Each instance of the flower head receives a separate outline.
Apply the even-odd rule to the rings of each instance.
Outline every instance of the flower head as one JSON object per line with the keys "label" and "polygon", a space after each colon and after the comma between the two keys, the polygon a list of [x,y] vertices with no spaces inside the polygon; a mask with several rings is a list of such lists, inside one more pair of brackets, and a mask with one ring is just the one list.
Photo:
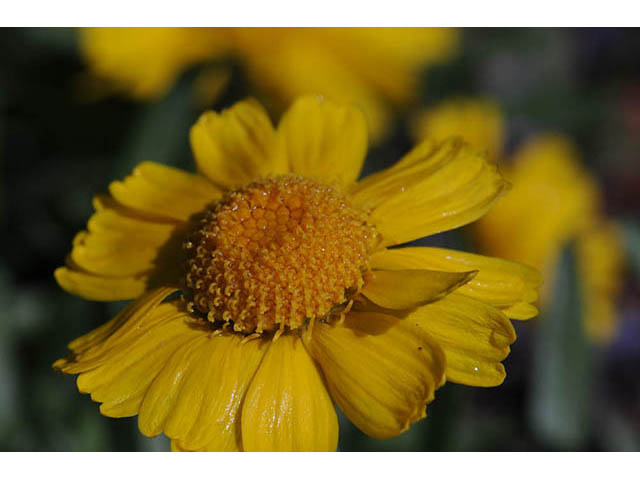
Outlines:
{"label": "flower head", "polygon": [[[544,134],[528,142],[515,153],[511,162],[504,167],[505,176],[514,184],[511,193],[495,205],[491,212],[474,225],[474,232],[483,250],[491,254],[532,265],[542,271],[546,280],[542,298],[543,302],[547,300],[552,286],[556,262],[563,248],[571,241],[576,241],[576,250],[585,306],[585,326],[592,339],[601,342],[607,342],[616,333],[617,319],[615,304],[621,286],[622,244],[617,225],[602,216],[602,202],[600,189],[592,175],[581,165],[575,147],[568,138],[557,134]],[[486,100],[463,99],[445,102],[423,113],[417,121],[416,137],[433,136],[441,139],[464,133],[474,146],[484,149],[495,158],[501,157],[505,126],[501,111],[495,104]]]}
{"label": "flower head", "polygon": [[69,344],[72,354],[53,365],[63,373],[78,374],[78,388],[100,403],[101,413],[115,417],[138,415],[139,429],[149,437],[165,432],[175,450],[333,450],[337,447],[338,427],[334,401],[361,430],[377,438],[394,437],[425,416],[425,408],[445,379],[474,386],[500,385],[506,375],[501,364],[516,336],[508,317],[533,317],[540,277],[533,269],[508,261],[437,248],[388,248],[411,240],[469,223],[484,214],[507,186],[493,164],[458,140],[422,143],[391,168],[356,182],[367,150],[365,118],[356,109],[311,97],[299,98],[274,129],[264,110],[255,101],[244,101],[221,113],[205,112],[190,133],[198,175],[151,163],[142,163],[126,180],[110,184],[110,196],[98,196],[87,230],[77,235],[67,266],[56,270],[56,279],[65,290],[91,300],[136,299],[113,320]]}
{"label": "flower head", "polygon": [[458,34],[455,29],[437,28],[90,28],[81,30],[80,41],[82,51],[92,72],[113,82],[116,87],[138,98],[154,98],[166,93],[181,73],[195,64],[233,56],[241,62],[250,80],[283,109],[298,95],[318,92],[335,101],[356,103],[365,112],[373,140],[381,137],[388,128],[391,106],[404,106],[417,94],[421,69],[450,58],[457,49]]}

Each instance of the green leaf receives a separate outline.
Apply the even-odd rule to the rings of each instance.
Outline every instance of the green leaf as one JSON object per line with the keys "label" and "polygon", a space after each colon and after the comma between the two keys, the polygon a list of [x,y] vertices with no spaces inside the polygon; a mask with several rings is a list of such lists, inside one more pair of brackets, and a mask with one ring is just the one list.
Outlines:
{"label": "green leaf", "polygon": [[531,428],[540,441],[555,449],[572,450],[583,448],[591,426],[589,413],[591,388],[593,372],[591,358],[591,350],[583,326],[580,285],[573,245],[564,250],[558,261],[552,292],[551,302],[546,311],[539,321],[534,348],[534,364],[531,390],[529,419]]}
{"label": "green leaf", "polygon": [[637,221],[629,219],[621,221],[623,240],[624,240],[626,253],[629,265],[632,267],[636,278],[640,278],[640,226]]}

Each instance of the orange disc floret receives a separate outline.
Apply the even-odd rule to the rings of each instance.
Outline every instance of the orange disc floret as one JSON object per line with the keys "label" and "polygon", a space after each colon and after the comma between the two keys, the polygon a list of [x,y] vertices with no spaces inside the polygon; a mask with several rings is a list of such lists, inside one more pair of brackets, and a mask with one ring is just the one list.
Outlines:
{"label": "orange disc floret", "polygon": [[257,181],[241,189],[230,192],[219,202],[207,210],[199,228],[185,244],[188,254],[186,285],[191,290],[193,306],[213,322],[220,321],[232,323],[234,330],[246,333],[267,332],[286,327],[294,329],[303,325],[306,320],[325,318],[335,307],[348,301],[348,295],[363,286],[363,273],[368,269],[369,255],[376,242],[377,234],[366,222],[366,215],[351,206],[338,187],[315,182],[298,176],[286,175]]}

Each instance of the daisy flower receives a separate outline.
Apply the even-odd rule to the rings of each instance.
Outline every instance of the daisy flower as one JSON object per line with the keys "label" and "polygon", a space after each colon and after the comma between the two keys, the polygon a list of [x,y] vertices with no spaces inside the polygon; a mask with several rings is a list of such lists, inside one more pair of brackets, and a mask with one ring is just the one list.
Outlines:
{"label": "daisy flower", "polygon": [[[573,143],[567,137],[557,134],[543,134],[529,141],[518,149],[503,169],[506,177],[513,183],[513,190],[474,226],[474,232],[484,252],[531,265],[542,271],[546,280],[541,299],[544,305],[550,297],[556,263],[561,252],[571,242],[575,242],[583,302],[585,306],[584,322],[587,333],[595,342],[606,343],[615,335],[619,321],[615,305],[622,286],[623,244],[617,223],[604,218],[601,191],[594,177],[582,166]],[[476,147],[485,149],[491,158],[498,159],[502,157],[505,132],[504,118],[498,106],[485,99],[461,99],[442,103],[421,114],[415,122],[416,138],[443,138],[464,133],[466,140]],[[535,214],[536,222],[530,221]]]}
{"label": "daisy flower", "polygon": [[[459,35],[456,30],[443,28],[88,28],[80,30],[80,47],[90,69],[97,76],[111,81],[116,88],[140,99],[153,99],[164,95],[184,71],[198,63],[222,61],[230,57],[238,60],[249,80],[266,98],[275,99],[274,105],[282,110],[299,95],[318,92],[335,101],[356,103],[366,114],[372,139],[379,139],[389,127],[392,108],[406,106],[417,95],[421,72],[428,66],[449,59],[457,49]],[[216,84],[214,76],[224,81],[226,73],[222,68],[207,76],[207,85]]]}
{"label": "daisy flower", "polygon": [[111,183],[108,196],[98,196],[86,231],[77,234],[66,266],[56,270],[55,277],[64,290],[88,299],[106,301],[134,299],[116,318],[69,344],[72,354],[54,363],[54,369],[77,376],[78,389],[100,404],[100,413],[113,417],[138,416],[139,431],[148,436],[167,434],[174,450],[336,450],[338,437],[337,405],[358,428],[376,438],[392,438],[426,415],[426,407],[445,380],[476,386],[500,385],[506,375],[502,363],[516,337],[508,317],[532,317],[540,278],[534,269],[504,260],[438,248],[391,248],[402,243],[470,223],[484,214],[507,187],[495,165],[457,139],[444,142],[424,141],[389,169],[357,181],[367,150],[366,122],[358,109],[309,96],[297,100],[274,129],[264,109],[255,100],[244,101],[221,113],[205,112],[191,130],[191,145],[199,173],[193,174],[149,162],[139,165],[127,179]]}

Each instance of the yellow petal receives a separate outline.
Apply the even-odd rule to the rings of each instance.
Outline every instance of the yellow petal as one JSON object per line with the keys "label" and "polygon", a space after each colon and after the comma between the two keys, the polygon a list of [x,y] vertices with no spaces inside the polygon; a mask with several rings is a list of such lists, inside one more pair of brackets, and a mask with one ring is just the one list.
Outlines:
{"label": "yellow petal", "polygon": [[366,275],[365,284],[361,293],[378,305],[386,308],[400,310],[413,308],[438,299],[471,280],[475,275],[477,271],[455,272],[424,270],[375,270]]}
{"label": "yellow petal", "polygon": [[319,371],[298,336],[286,333],[271,345],[247,393],[242,409],[242,440],[245,451],[335,451],[338,440],[338,425],[336,412]]}
{"label": "yellow petal", "polygon": [[[184,447],[179,440],[171,440],[171,452],[192,452],[196,451]],[[231,444],[228,449],[223,451],[230,452],[237,452],[242,450],[240,450]],[[215,449],[215,444],[209,448],[205,448],[201,451],[209,451],[207,452],[216,451],[221,451]]]}
{"label": "yellow petal", "polygon": [[205,207],[221,197],[222,191],[214,186],[203,177],[191,174],[178,169],[149,162],[145,162],[136,167],[131,175],[123,181],[112,182],[109,187],[110,192],[117,201],[121,204],[137,210],[155,215],[161,218],[167,218],[182,221],[188,220],[192,215],[205,209]]}
{"label": "yellow petal", "polygon": [[624,253],[623,242],[618,225],[614,222],[601,222],[594,228],[578,236],[576,244],[576,256],[581,277],[581,286],[585,309],[585,323],[586,331],[594,341],[600,344],[606,344],[612,340],[618,331],[621,317],[617,310],[617,301],[623,286]]}
{"label": "yellow petal", "polygon": [[[85,351],[100,344],[104,346],[114,342],[118,339],[122,338],[121,335],[125,333],[127,329],[119,330],[121,326],[127,322],[131,322],[132,325],[139,325],[139,321],[144,318],[150,311],[154,309],[167,297],[176,291],[176,288],[166,287],[161,287],[150,291],[133,302],[132,302],[115,317],[101,326],[69,343],[68,348],[78,355]],[[108,338],[110,342],[104,343]]]}
{"label": "yellow petal", "polygon": [[508,346],[516,340],[515,332],[507,317],[497,308],[455,292],[440,300],[418,308],[413,311],[406,317],[405,321],[418,325],[432,337],[444,351],[447,363],[446,372],[446,380],[473,386],[493,386],[501,384],[505,376],[504,368],[500,362],[507,356],[510,350]]}
{"label": "yellow petal", "polygon": [[503,307],[501,308],[504,314],[509,318],[517,320],[527,320],[537,316],[539,312],[537,307],[528,303],[517,303],[508,307]]}
{"label": "yellow petal", "polygon": [[367,434],[376,438],[388,438],[399,434],[407,429],[410,424],[424,417],[426,405],[434,398],[434,391],[444,383],[445,359],[441,349],[425,332],[412,324],[381,313],[373,312],[350,312],[343,325],[314,324],[311,338],[305,338],[306,345],[312,356],[321,366],[331,395],[340,408],[355,425]]}
{"label": "yellow petal", "polygon": [[172,353],[183,344],[201,336],[203,331],[188,327],[190,321],[185,315],[181,317],[173,317],[171,321],[157,327],[149,332],[148,338],[141,339],[130,347],[126,353],[115,355],[102,366],[91,371],[80,375],[77,382],[79,391],[89,393],[94,401],[101,402],[100,411],[103,415],[114,417],[132,416],[138,414],[142,401],[149,386]]}
{"label": "yellow petal", "polygon": [[[165,303],[149,310],[143,314],[137,313],[132,315],[105,339],[101,341],[106,331],[96,332],[92,340],[85,341],[85,349],[55,364],[54,367],[66,373],[81,373],[76,381],[80,392],[91,393],[91,398],[97,402],[102,402],[100,409],[104,415],[115,417],[135,415],[149,385],[173,352],[183,344],[203,334],[201,329],[193,328],[193,320],[174,303]],[[148,297],[145,305],[152,306],[158,300],[157,296],[152,302]]]}
{"label": "yellow petal", "polygon": [[190,65],[221,54],[227,47],[226,35],[223,29],[185,28],[82,28],[79,37],[81,50],[92,72],[113,82],[116,88],[141,99],[153,99],[164,95],[171,87],[180,73]]}
{"label": "yellow petal", "polygon": [[[206,446],[206,447],[200,450],[201,451],[211,452],[218,451],[233,452],[237,452],[241,451],[239,445],[235,443],[226,445],[227,449],[220,449],[217,442],[213,442],[210,446]],[[196,450],[189,449],[184,447],[179,440],[171,440],[171,452],[193,452]]]}
{"label": "yellow petal", "polygon": [[132,209],[122,205],[109,196],[97,196],[93,202],[97,210],[88,221],[88,231],[79,232],[74,239],[72,251],[67,261],[67,268],[60,269],[55,275],[60,285],[66,290],[88,299],[109,301],[133,298],[145,290],[156,285],[174,284],[181,274],[184,257],[182,246],[183,240],[193,226],[188,222],[178,223],[139,213]]}
{"label": "yellow petal", "polygon": [[[204,354],[203,345],[208,342],[206,336],[202,335],[183,345],[173,353],[153,382],[146,394],[140,410],[138,422],[140,430],[144,435],[152,437],[162,433],[167,417],[172,411],[178,397],[181,393],[186,381],[198,371],[197,363]],[[206,382],[204,377],[200,381]]]}
{"label": "yellow petal", "polygon": [[[140,275],[152,270],[158,261],[165,260],[157,258],[164,241],[136,243],[136,238],[110,234],[94,235],[89,234],[85,236],[83,240],[76,243],[71,253],[71,260],[82,269],[97,275],[117,277]],[[180,242],[178,241],[170,254],[175,263],[179,265]],[[165,256],[169,254],[166,250],[162,251]]]}
{"label": "yellow petal", "polygon": [[369,220],[382,235],[385,246],[399,244],[464,225],[483,216],[508,185],[498,172],[496,166],[487,160],[485,156],[476,152],[455,138],[437,146],[428,141],[418,147],[394,167],[365,179],[352,190],[354,204],[372,210]]}
{"label": "yellow petal", "polygon": [[443,141],[452,136],[459,136],[475,148],[486,151],[491,159],[499,158],[503,148],[505,131],[504,118],[497,104],[487,99],[457,99],[443,102],[424,112],[416,119],[414,129],[414,136],[418,141],[427,138],[432,138],[439,141]]}
{"label": "yellow petal", "polygon": [[361,180],[349,188],[353,202],[366,210],[371,210],[389,198],[405,191],[407,187],[418,185],[421,180],[455,155],[460,146],[452,142],[441,144],[431,140],[425,140],[419,144],[390,168],[370,175]]}
{"label": "yellow petal", "polygon": [[172,270],[177,274],[181,267],[183,260],[182,244],[191,227],[189,224],[157,223],[127,216],[113,209],[107,209],[94,214],[88,222],[89,231],[77,236],[70,256],[73,263],[82,269],[97,275],[114,276],[160,275],[158,270],[167,271]]}
{"label": "yellow petal", "polygon": [[217,185],[224,188],[234,188],[250,182],[261,176],[286,173],[287,169],[286,160],[281,156],[275,155],[275,132],[270,119],[260,104],[252,98],[235,104],[230,108],[219,113],[210,111],[203,113],[190,131],[191,146],[199,171]]}
{"label": "yellow petal", "polygon": [[278,136],[282,146],[281,151],[286,157],[293,172],[308,177],[348,185],[358,178],[367,151],[367,134],[366,123],[363,115],[357,108],[336,104],[316,96],[305,96],[296,101],[283,117],[278,127]]}
{"label": "yellow petal", "polygon": [[126,309],[112,320],[116,321],[106,330],[97,329],[71,343],[81,342],[71,355],[57,361],[53,366],[64,373],[73,374],[87,372],[100,366],[116,355],[122,354],[143,336],[148,331],[176,318],[185,316],[178,310],[174,302],[158,303],[163,296],[156,296],[164,289],[158,289],[133,302]]}
{"label": "yellow petal", "polygon": [[477,275],[459,288],[457,292],[501,308],[512,318],[526,319],[536,315],[538,311],[530,304],[538,299],[538,290],[541,284],[541,275],[534,269],[522,264],[501,259],[447,249],[424,247],[406,247],[408,248],[387,249],[374,253],[371,258],[371,268],[376,269],[403,270],[409,268],[443,270],[457,272],[477,270]]}
{"label": "yellow petal", "polygon": [[96,211],[91,217],[88,222],[88,230],[92,233],[105,233],[116,232],[126,235],[136,235],[144,238],[150,240],[160,237],[166,238],[174,227],[181,222],[168,219],[160,219],[147,216],[124,206],[116,202],[112,197],[105,195],[97,195],[94,199],[93,204]]}
{"label": "yellow petal", "polygon": [[418,92],[421,70],[429,65],[447,60],[456,52],[460,35],[456,29],[448,28],[410,28],[406,27],[396,28],[385,27],[371,28],[353,28],[325,28],[327,40],[325,43],[332,47],[334,55],[342,58],[347,67],[359,74],[367,84],[381,90],[385,97],[395,103],[402,104],[415,97]]}
{"label": "yellow petal", "polygon": [[242,343],[244,337],[236,334],[211,336],[204,331],[205,341],[176,352],[150,386],[140,410],[139,424],[141,432],[147,435],[156,435],[162,431],[169,437],[178,441],[181,448],[187,450],[204,450],[231,451],[240,449],[240,430],[239,409],[248,387],[269,344],[261,339]]}
{"label": "yellow petal", "polygon": [[172,453],[173,452],[187,452],[190,450],[187,450],[181,447],[179,442],[175,440],[171,440],[170,444]]}
{"label": "yellow petal", "polygon": [[144,293],[147,288],[147,278],[143,276],[109,277],[98,276],[88,273],[75,270],[65,267],[61,267],[55,270],[54,275],[57,282],[65,291],[89,300],[106,301],[110,301],[125,300],[134,298]]}
{"label": "yellow petal", "polygon": [[[181,223],[180,221],[166,217],[160,217],[152,213],[142,211],[130,208],[118,202],[109,194],[98,194],[93,197],[92,205],[97,212],[112,211],[128,218],[132,218],[154,223],[160,225],[170,224],[175,225]],[[106,229],[108,225],[113,223],[113,219],[107,219],[105,227]]]}

